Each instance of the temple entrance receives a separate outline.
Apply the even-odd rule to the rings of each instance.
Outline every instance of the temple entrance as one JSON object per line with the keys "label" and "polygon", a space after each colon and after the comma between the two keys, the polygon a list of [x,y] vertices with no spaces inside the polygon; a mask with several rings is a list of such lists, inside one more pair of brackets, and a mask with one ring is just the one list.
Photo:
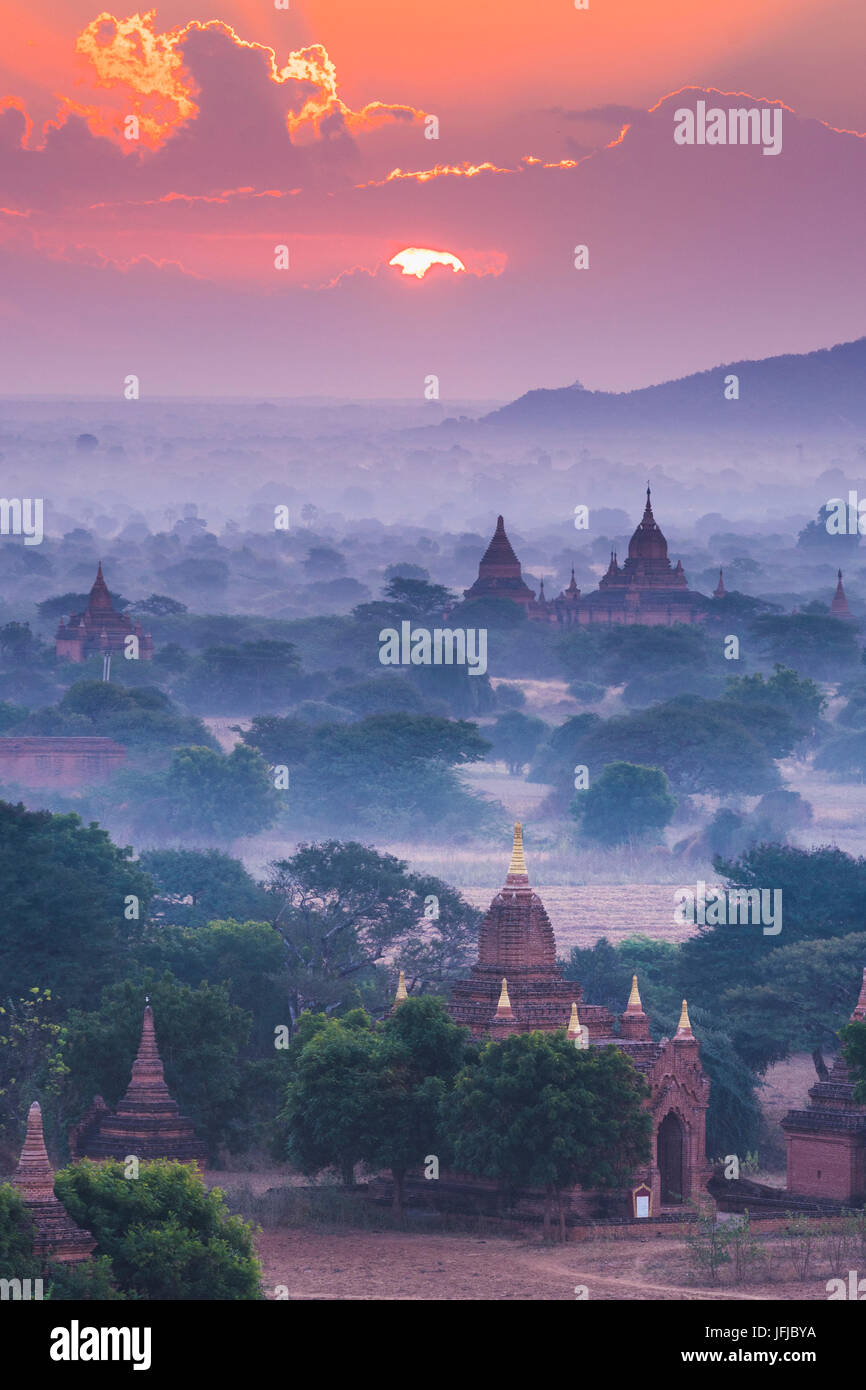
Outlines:
{"label": "temple entrance", "polygon": [[660,1173],[660,1199],[662,1205],[681,1204],[687,1195],[685,1188],[687,1180],[684,1160],[685,1146],[685,1131],[680,1118],[673,1112],[669,1112],[659,1127],[657,1135],[657,1161]]}

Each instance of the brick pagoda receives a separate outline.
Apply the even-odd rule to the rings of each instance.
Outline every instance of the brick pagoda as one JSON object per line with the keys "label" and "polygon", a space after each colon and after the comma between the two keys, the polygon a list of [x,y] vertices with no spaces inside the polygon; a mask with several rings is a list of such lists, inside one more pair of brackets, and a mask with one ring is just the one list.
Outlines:
{"label": "brick pagoda", "polygon": [[89,1157],[95,1159],[125,1159],[132,1155],[142,1161],[163,1158],[204,1165],[205,1147],[196,1137],[191,1122],[181,1114],[165,1083],[163,1067],[156,1043],[152,1009],[148,1003],[145,1008],[140,1043],[127,1093],[112,1112],[98,1095],[85,1119],[70,1135],[70,1147],[74,1157]]}
{"label": "brick pagoda", "polygon": [[616,1019],[605,1006],[584,1003],[581,985],[564,979],[557,960],[554,932],[541,899],[530,886],[522,841],[522,826],[516,824],[511,860],[504,884],[491,903],[480,930],[478,959],[468,979],[454,983],[449,1009],[455,1021],[466,1026],[473,1036],[499,1039],[518,1032],[563,1030],[578,1047],[613,1044],[628,1055],[651,1089],[645,1104],[653,1119],[652,1160],[634,1173],[632,1187],[645,1183],[652,1192],[652,1213],[695,1200],[703,1191],[711,1172],[705,1154],[705,1125],[710,1085],[700,1063],[699,1045],[692,1032],[685,1000],[675,1037],[652,1041],[649,1018],[643,1010],[636,977],[617,1032]]}
{"label": "brick pagoda", "polygon": [[89,1258],[96,1245],[94,1238],[74,1222],[54,1193],[54,1174],[49,1161],[43,1135],[41,1108],[38,1102],[33,1102],[29,1111],[24,1145],[12,1182],[24,1201],[36,1229],[34,1241],[34,1255],[41,1259],[67,1264],[81,1263]]}
{"label": "brick pagoda", "polygon": [[140,660],[149,660],[153,658],[154,646],[151,634],[144,632],[140,622],[134,622],[130,616],[116,611],[104,578],[100,561],[85,612],[71,615],[67,625],[61,620],[54,640],[57,658],[79,663],[86,661],[90,656],[123,653],[127,636],[133,635],[138,638],[138,654]]}
{"label": "brick pagoda", "polygon": [[[819,1082],[809,1090],[810,1103],[807,1109],[789,1111],[782,1122],[787,1148],[787,1189],[793,1193],[856,1202],[866,1200],[866,1105],[854,1102],[854,1088],[844,1058],[840,1055],[835,1062],[827,1080]],[[866,969],[864,969],[860,994],[850,1022],[866,1022]]]}

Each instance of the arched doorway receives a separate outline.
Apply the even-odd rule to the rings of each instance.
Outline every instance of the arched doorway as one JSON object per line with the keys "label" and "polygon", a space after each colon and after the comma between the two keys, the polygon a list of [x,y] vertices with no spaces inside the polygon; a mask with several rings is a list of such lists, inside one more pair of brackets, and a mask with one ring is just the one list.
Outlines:
{"label": "arched doorway", "polygon": [[678,1115],[671,1110],[665,1117],[659,1127],[657,1135],[657,1159],[660,1175],[660,1197],[662,1205],[682,1204],[686,1196],[687,1174],[685,1162],[685,1132],[683,1124]]}

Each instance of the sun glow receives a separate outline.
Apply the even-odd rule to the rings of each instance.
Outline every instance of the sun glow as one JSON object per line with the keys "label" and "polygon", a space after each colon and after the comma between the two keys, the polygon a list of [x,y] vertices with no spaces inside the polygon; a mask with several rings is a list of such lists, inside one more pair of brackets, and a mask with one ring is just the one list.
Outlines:
{"label": "sun glow", "polygon": [[409,247],[396,254],[388,263],[392,266],[400,266],[403,276],[414,276],[421,279],[434,264],[449,265],[454,273],[467,270],[465,264],[456,256],[449,252],[415,247]]}

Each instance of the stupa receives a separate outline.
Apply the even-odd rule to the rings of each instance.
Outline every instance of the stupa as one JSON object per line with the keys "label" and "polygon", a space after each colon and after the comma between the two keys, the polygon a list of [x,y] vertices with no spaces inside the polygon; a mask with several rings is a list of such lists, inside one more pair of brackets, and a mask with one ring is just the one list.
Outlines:
{"label": "stupa", "polygon": [[163,1067],[156,1042],[152,1009],[149,1003],[145,1007],[140,1042],[128,1090],[114,1112],[107,1107],[101,1097],[97,1097],[84,1121],[70,1134],[70,1146],[75,1157],[126,1159],[133,1156],[141,1160],[164,1158],[203,1165],[206,1147],[196,1138],[192,1123],[181,1114],[165,1083]]}
{"label": "stupa", "polygon": [[88,1260],[96,1245],[94,1238],[74,1222],[54,1193],[54,1174],[49,1161],[44,1140],[40,1103],[34,1101],[29,1110],[24,1145],[12,1182],[24,1201],[35,1227],[34,1254],[41,1259],[66,1264],[76,1264]]}

